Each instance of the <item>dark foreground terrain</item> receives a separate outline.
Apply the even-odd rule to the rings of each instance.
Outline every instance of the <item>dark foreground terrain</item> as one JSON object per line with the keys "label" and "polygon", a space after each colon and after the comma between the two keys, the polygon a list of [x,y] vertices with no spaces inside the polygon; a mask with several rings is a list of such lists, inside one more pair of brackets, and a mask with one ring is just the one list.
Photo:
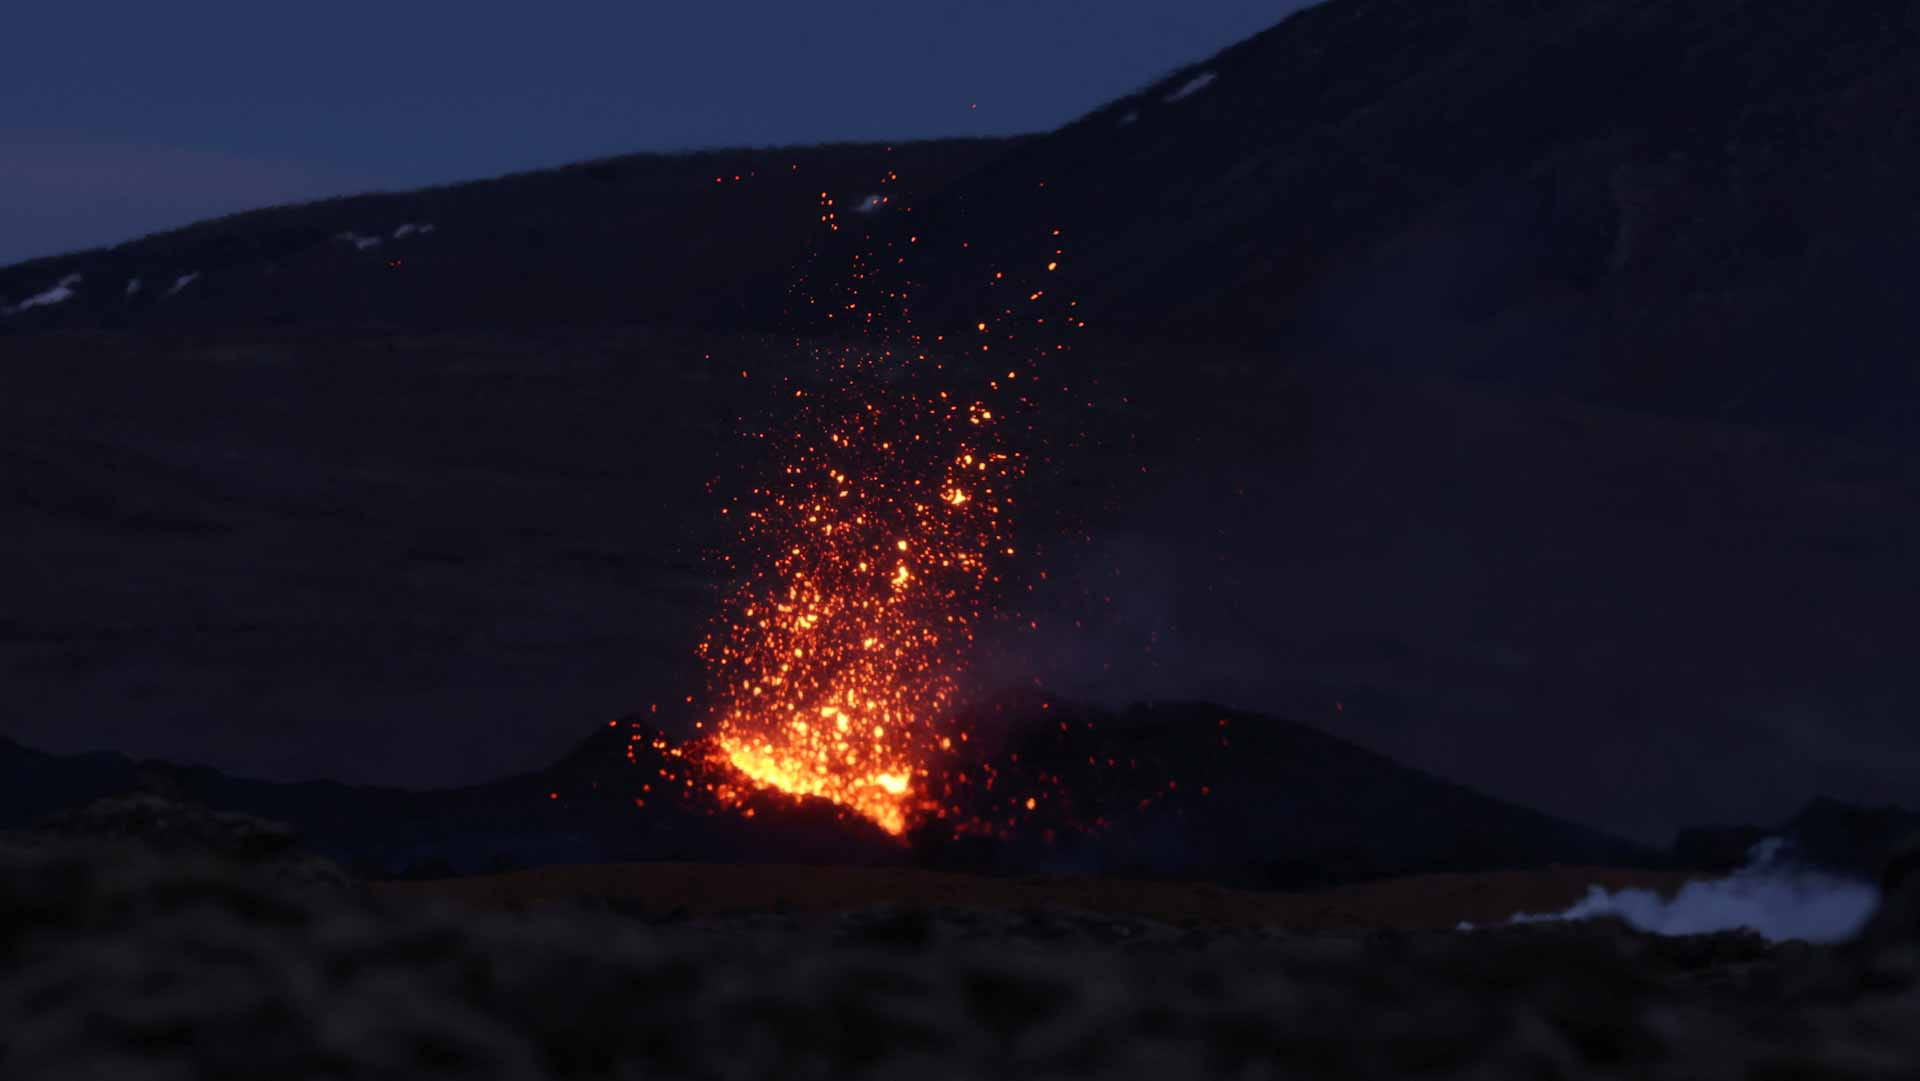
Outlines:
{"label": "dark foreground terrain", "polygon": [[16,833],[0,844],[0,1072],[8,1078],[877,1078],[1070,1077],[1822,1078],[1909,1077],[1920,1058],[1920,881],[1889,865],[1890,900],[1858,941],[1834,948],[1767,944],[1747,933],[1658,939],[1609,921],[1468,932],[1334,929],[1315,932],[1049,909],[927,908],[888,903],[855,910],[657,916],[600,903],[502,913],[373,892],[293,848],[271,825],[231,819],[217,848]]}

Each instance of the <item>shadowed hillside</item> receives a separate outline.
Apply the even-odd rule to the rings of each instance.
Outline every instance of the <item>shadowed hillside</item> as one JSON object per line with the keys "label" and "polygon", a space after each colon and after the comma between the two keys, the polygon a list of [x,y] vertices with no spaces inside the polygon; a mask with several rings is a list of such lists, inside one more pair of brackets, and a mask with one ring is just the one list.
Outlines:
{"label": "shadowed hillside", "polygon": [[[1075,701],[1208,700],[1300,720],[1469,787],[1658,845],[1694,822],[1776,822],[1823,791],[1868,803],[1903,801],[1912,667],[1901,643],[1917,596],[1920,466],[1899,453],[1562,403],[1546,407],[1452,386],[1277,363],[1261,354],[1099,340],[1062,356],[1050,369],[1084,398],[1034,415],[1037,461],[1025,490],[1004,620],[984,628],[973,688],[1042,685]],[[584,332],[575,334],[321,337],[238,334],[161,344],[129,337],[19,339],[0,375],[0,512],[18,528],[0,532],[0,660],[12,694],[0,706],[0,733],[62,753],[108,748],[274,779],[429,785],[475,784],[560,756],[586,723],[703,693],[694,651],[725,577],[707,555],[727,538],[711,483],[766,467],[741,418],[778,415],[779,371],[802,364],[787,344],[750,336]]]}
{"label": "shadowed hillside", "polygon": [[[1920,229],[1909,195],[1920,157],[1910,120],[1920,101],[1920,18],[1911,5],[1874,0],[1831,8],[1752,0],[1676,5],[1631,0],[1340,0],[1300,11],[1273,28],[1041,137],[626,157],[490,181],[247,214],[105,250],[0,269],[0,302],[36,304],[0,321],[0,333],[40,329],[383,326],[406,332],[486,325],[681,324],[792,330],[788,291],[829,194],[850,246],[884,237],[926,329],[969,327],[985,315],[1061,313],[1152,340],[1236,344],[1427,376],[1441,375],[1665,413],[1907,442],[1920,395],[1911,364],[1920,328],[1899,281]],[[1060,272],[1040,270],[1058,248]]]}
{"label": "shadowed hillside", "polygon": [[[1773,0],[1722,0],[1680,5],[1639,0],[1338,0],[1301,11],[1269,30],[1009,152],[924,204],[905,276],[923,285],[922,319],[968,327],[984,312],[1053,313],[1052,300],[1078,300],[1077,317],[1158,340],[1230,342],[1426,376],[1443,375],[1667,413],[1908,441],[1920,390],[1912,364],[1920,322],[1899,283],[1920,231],[1910,194],[1920,158],[1911,118],[1920,107],[1920,13],[1910,4],[1878,1],[1819,8]],[[1065,255],[1058,274],[1041,274],[1057,228]]]}
{"label": "shadowed hillside", "polygon": [[830,191],[845,205],[876,191],[921,195],[945,185],[1012,143],[1006,140],[954,140],[620,156],[567,167],[400,193],[376,193],[239,214],[103,249],[47,258],[1,269],[0,314],[0,335],[52,330],[131,329],[146,333],[265,327],[294,333],[376,328],[398,333],[509,326],[544,328],[701,322],[734,305],[747,282],[782,278],[820,231],[820,196]]}

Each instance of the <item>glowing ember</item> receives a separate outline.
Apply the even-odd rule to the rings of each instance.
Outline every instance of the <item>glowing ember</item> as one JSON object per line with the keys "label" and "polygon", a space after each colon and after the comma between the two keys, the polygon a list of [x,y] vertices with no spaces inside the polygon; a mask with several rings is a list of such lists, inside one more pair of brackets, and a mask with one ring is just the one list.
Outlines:
{"label": "glowing ember", "polygon": [[800,413],[780,443],[782,462],[776,483],[755,489],[744,515],[746,547],[770,557],[729,598],[722,623],[702,645],[718,700],[717,745],[728,761],[748,778],[792,794],[824,797],[900,834],[927,797],[915,783],[926,776],[928,755],[952,739],[935,728],[954,704],[957,673],[984,606],[983,587],[993,580],[989,556],[1006,553],[1007,481],[1018,472],[1018,460],[999,446],[991,412],[980,404],[886,388],[876,377],[893,358],[881,355],[827,357],[841,381],[829,392],[802,396]]}
{"label": "glowing ember", "polygon": [[[703,740],[679,753],[689,770],[662,778],[694,790],[696,771],[735,779],[698,781],[720,804],[747,812],[757,789],[828,800],[898,835],[922,815],[947,819],[950,802],[975,768],[988,792],[995,785],[991,766],[959,767],[953,758],[970,739],[953,721],[967,651],[989,610],[998,561],[1013,556],[1011,490],[1024,461],[1001,437],[1007,411],[1029,406],[1027,380],[998,361],[992,372],[973,365],[988,344],[928,342],[913,331],[904,288],[879,287],[873,266],[899,267],[918,234],[906,234],[884,252],[854,254],[848,274],[828,276],[830,294],[797,298],[861,342],[812,352],[809,364],[780,381],[790,393],[777,428],[754,433],[772,453],[769,477],[724,511],[741,529],[737,545],[723,557],[737,572],[713,628],[698,648],[710,676],[712,721]],[[1034,306],[1043,294],[1006,282],[1008,302],[975,327],[1019,355],[1048,355],[1020,345],[1014,327],[1048,325]],[[821,191],[819,219],[828,237],[842,229],[834,197]],[[1056,229],[1027,271],[1055,270],[1060,252]],[[956,813],[955,828],[1000,828]]]}

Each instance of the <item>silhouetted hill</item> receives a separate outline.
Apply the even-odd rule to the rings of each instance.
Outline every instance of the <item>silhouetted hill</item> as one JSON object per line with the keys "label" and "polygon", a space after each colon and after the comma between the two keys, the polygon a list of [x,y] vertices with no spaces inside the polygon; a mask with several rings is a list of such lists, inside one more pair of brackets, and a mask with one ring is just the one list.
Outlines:
{"label": "silhouetted hill", "polygon": [[[617,719],[546,769],[482,785],[422,792],[321,782],[276,784],[110,754],[58,757],[8,743],[0,746],[0,828],[20,828],[51,813],[102,797],[139,790],[290,824],[310,849],[370,876],[457,874],[548,864],[655,860],[904,863],[1018,874],[1061,871],[1187,878],[1265,887],[1308,887],[1412,873],[1545,867],[1552,863],[1660,867],[1666,859],[1655,851],[1451,784],[1297,723],[1200,704],[1140,706],[1118,714],[1020,694],[981,708],[965,722],[992,734],[981,757],[950,764],[976,778],[953,797],[961,819],[1003,822],[1000,839],[988,841],[944,837],[937,822],[915,835],[911,849],[817,801],[755,794],[750,817],[719,807],[703,785],[722,776],[690,767],[640,718]],[[981,784],[983,763],[998,784]]]}
{"label": "silhouetted hill", "polygon": [[624,757],[631,727],[617,721],[617,734],[595,733],[568,757],[548,768],[479,785],[431,791],[348,785],[335,782],[273,783],[232,776],[215,769],[129,759],[117,754],[54,757],[11,743],[0,745],[0,780],[9,792],[0,809],[0,829],[25,827],[46,816],[104,797],[144,791],[223,812],[242,813],[289,824],[306,846],[368,877],[469,873],[552,864],[655,859],[861,863],[891,860],[898,849],[877,830],[817,802],[797,807],[783,799],[768,802],[782,813],[742,817],[709,800],[675,798],[658,776],[667,759],[642,737],[634,763]]}
{"label": "silhouetted hill", "polygon": [[0,334],[54,330],[131,329],[149,333],[271,327],[294,332],[379,327],[401,333],[454,328],[689,324],[704,320],[759,275],[781,276],[820,232],[820,195],[830,191],[844,203],[875,193],[921,194],[940,187],[1011,144],[1007,139],[954,140],[620,156],[566,167],[401,193],[376,193],[243,213],[101,249],[0,268],[0,313]]}
{"label": "silhouetted hill", "polygon": [[[954,837],[941,821],[928,822],[914,841],[934,863],[1015,873],[1040,869],[1197,878],[1255,888],[1310,888],[1407,874],[1543,867],[1553,863],[1652,868],[1667,866],[1664,854],[1423,773],[1308,725],[1200,702],[1154,702],[1116,711],[1087,708],[1042,695],[1017,694],[975,709],[960,726],[988,734],[977,757],[949,768],[994,784],[955,787],[966,814],[1005,826],[1009,836],[989,843]],[[1089,822],[1105,825],[1092,833],[1076,828]]]}

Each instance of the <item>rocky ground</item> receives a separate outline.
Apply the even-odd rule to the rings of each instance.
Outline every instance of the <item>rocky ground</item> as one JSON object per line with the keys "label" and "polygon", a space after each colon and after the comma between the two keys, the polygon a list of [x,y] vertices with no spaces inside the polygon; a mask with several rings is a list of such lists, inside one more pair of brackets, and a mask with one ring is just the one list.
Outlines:
{"label": "rocky ground", "polygon": [[1044,1077],[1862,1078],[1911,1076],[1920,1062],[1920,886],[1907,863],[1889,866],[1890,901],[1859,941],[1836,948],[1766,943],[1744,932],[1659,939],[1608,921],[1475,931],[1291,930],[1040,910],[877,905],[861,909],[660,916],[605,903],[490,912],[446,900],[380,893],[329,873],[232,816],[201,833],[255,837],[253,844],[137,841],[141,830],[77,825],[8,840],[0,853],[0,1075],[9,1078],[633,1078]]}

